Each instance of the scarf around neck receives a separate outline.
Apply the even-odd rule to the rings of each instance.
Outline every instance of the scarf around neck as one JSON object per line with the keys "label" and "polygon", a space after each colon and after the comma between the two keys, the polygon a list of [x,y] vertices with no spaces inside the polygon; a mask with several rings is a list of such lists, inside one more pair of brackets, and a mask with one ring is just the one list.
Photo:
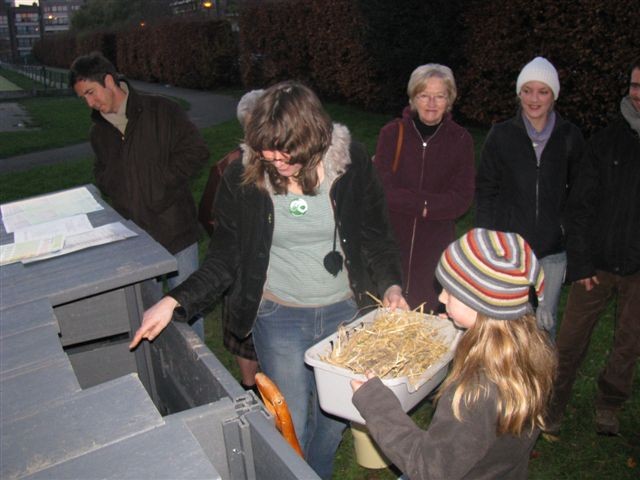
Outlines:
{"label": "scarf around neck", "polygon": [[622,115],[629,124],[633,130],[635,130],[640,136],[640,113],[634,108],[628,95],[621,100],[620,106],[620,110]]}
{"label": "scarf around neck", "polygon": [[555,111],[551,110],[548,115],[547,121],[543,129],[539,132],[535,129],[524,113],[521,114],[526,128],[527,133],[532,143],[538,163],[539,163],[543,151],[549,138],[550,137],[555,125],[556,117]]}

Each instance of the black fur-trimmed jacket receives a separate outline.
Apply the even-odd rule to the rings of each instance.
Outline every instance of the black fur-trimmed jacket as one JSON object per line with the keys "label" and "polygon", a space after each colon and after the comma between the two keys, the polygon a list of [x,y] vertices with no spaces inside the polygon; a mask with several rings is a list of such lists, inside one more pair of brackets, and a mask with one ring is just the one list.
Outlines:
{"label": "black fur-trimmed jacket", "polygon": [[[248,155],[243,155],[243,160],[234,162],[227,167],[217,193],[214,208],[217,222],[206,257],[198,271],[169,293],[182,306],[175,311],[174,319],[184,321],[211,304],[225,293],[229,328],[240,339],[251,333],[261,299],[266,278],[274,226],[273,219],[273,204],[269,192],[253,186],[240,186]],[[401,285],[401,270],[398,249],[391,233],[383,190],[372,163],[364,147],[357,143],[352,143],[350,133],[345,126],[334,124],[331,145],[323,159],[327,179],[331,180],[330,196],[338,229],[338,238],[345,256],[345,267],[348,271],[350,286],[359,304],[367,303],[366,291],[380,295],[391,285]]]}

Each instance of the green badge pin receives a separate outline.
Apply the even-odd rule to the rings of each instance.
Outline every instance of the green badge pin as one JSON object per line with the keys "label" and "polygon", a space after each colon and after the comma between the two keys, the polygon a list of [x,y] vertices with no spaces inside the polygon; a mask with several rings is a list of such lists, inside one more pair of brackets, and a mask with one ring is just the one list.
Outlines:
{"label": "green badge pin", "polygon": [[290,202],[289,209],[290,213],[295,217],[299,217],[305,215],[308,209],[308,205],[306,201],[302,198],[298,198]]}

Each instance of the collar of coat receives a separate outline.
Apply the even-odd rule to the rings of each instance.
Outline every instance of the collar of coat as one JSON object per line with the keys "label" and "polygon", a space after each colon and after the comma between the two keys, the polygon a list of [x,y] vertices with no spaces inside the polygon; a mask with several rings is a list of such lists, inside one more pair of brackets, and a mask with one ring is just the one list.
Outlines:
{"label": "collar of coat", "polygon": [[[528,135],[526,130],[526,126],[523,119],[523,115],[522,108],[519,106],[516,115],[507,121],[510,121],[519,128],[523,130]],[[563,126],[566,122],[562,116],[554,109],[555,115],[555,124],[553,128],[552,133],[559,129],[559,127]]]}
{"label": "collar of coat", "polygon": [[[350,151],[351,137],[348,127],[334,122],[333,126],[331,142],[329,147],[322,160],[325,168],[325,177],[331,184],[340,175],[345,172],[347,168],[351,163]],[[249,164],[251,154],[248,146],[244,143],[240,145],[243,152],[242,157],[242,162],[245,167]],[[265,172],[265,186],[270,193],[273,193],[271,185]]]}
{"label": "collar of coat", "polygon": [[[125,83],[128,90],[128,96],[126,110],[126,116],[129,121],[138,116],[142,111],[142,103],[139,95],[126,78],[122,77],[117,77],[118,84]],[[104,119],[100,112],[96,110],[92,110],[91,117],[94,121],[100,121],[110,123],[105,119]]]}

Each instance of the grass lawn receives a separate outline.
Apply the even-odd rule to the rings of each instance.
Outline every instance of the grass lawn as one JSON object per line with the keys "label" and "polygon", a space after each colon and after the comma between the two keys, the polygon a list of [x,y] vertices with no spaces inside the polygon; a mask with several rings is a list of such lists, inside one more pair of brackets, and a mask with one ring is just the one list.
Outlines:
{"label": "grass lawn", "polygon": [[7,91],[18,91],[23,89],[6,78],[4,76],[0,75],[0,92]]}
{"label": "grass lawn", "polygon": [[44,86],[42,83],[34,81],[23,75],[12,70],[0,67],[0,75],[12,83],[24,90],[33,90],[31,89],[43,90]]}
{"label": "grass lawn", "polygon": [[[90,124],[89,111],[82,101],[74,96],[55,96],[53,97],[38,97],[16,100],[30,115],[31,121],[27,126],[29,130],[18,132],[0,132],[0,159],[40,150],[43,150],[80,143],[87,141]],[[25,90],[44,90],[44,85],[14,71],[0,68],[0,75]]]}
{"label": "grass lawn", "polygon": [[0,132],[0,159],[40,150],[44,150],[78,143],[87,142],[90,125],[89,111],[80,99],[70,96],[66,97],[38,97],[22,99],[17,102],[30,114],[31,122],[27,126],[33,129],[19,132]]}
{"label": "grass lawn", "polygon": [[[16,100],[30,114],[31,122],[26,126],[32,129],[19,132],[0,132],[0,159],[32,152],[87,142],[91,124],[90,111],[82,100],[73,95],[48,97],[44,96]],[[44,89],[43,85],[13,71],[0,68],[0,75],[25,90],[30,90],[34,88],[40,90]],[[189,103],[181,99],[170,97],[177,102],[187,111],[190,107]]]}
{"label": "grass lawn", "polygon": [[[636,372],[633,398],[626,406],[621,416],[622,432],[618,437],[601,437],[596,435],[593,428],[593,402],[597,376],[605,360],[612,342],[613,320],[613,308],[611,308],[596,328],[587,357],[580,370],[559,443],[550,444],[540,438],[536,446],[537,457],[530,462],[530,478],[542,480],[551,479],[636,479],[639,475],[637,463],[640,459],[640,372]],[[92,182],[91,161],[87,159],[67,164],[36,168],[31,171],[0,175],[0,203]],[[388,116],[371,114],[347,107],[330,105],[328,109],[335,120],[349,126],[356,137],[366,143],[370,153],[374,152],[377,133],[382,125],[388,120]],[[351,434],[348,430],[337,455],[334,478],[342,480],[380,480],[397,478],[398,472],[391,469],[369,470],[357,466],[354,456]],[[231,121],[202,131],[211,151],[210,165],[234,148],[241,137],[241,130],[237,122]],[[219,306],[215,306],[206,316],[206,343],[235,377],[240,378],[234,359],[222,347]],[[422,427],[428,426],[432,412],[432,405],[425,401],[412,412],[412,418]],[[208,174],[207,167],[193,183],[194,197],[199,200]],[[481,146],[486,130],[472,129],[477,149]],[[86,139],[86,128],[65,121],[66,129],[79,129],[78,135]],[[465,231],[471,224],[471,213],[458,222],[459,231]],[[207,241],[203,238],[200,243],[201,253],[205,252]],[[88,117],[85,106],[81,105],[84,117]]]}

